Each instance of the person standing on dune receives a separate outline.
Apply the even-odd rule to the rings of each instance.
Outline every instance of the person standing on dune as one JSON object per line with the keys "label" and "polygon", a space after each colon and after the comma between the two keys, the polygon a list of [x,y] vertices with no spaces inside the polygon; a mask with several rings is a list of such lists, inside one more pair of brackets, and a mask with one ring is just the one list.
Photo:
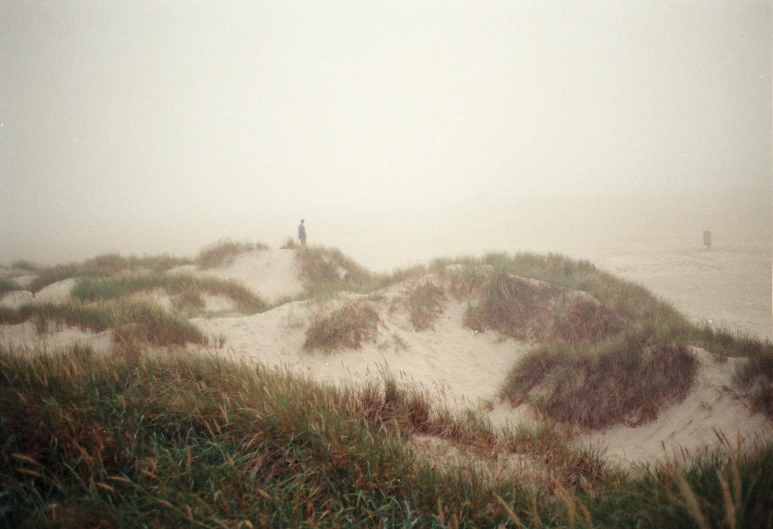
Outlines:
{"label": "person standing on dune", "polygon": [[298,227],[298,238],[300,242],[301,247],[305,247],[306,245],[306,238],[307,240],[306,234],[304,222],[306,222],[302,218]]}

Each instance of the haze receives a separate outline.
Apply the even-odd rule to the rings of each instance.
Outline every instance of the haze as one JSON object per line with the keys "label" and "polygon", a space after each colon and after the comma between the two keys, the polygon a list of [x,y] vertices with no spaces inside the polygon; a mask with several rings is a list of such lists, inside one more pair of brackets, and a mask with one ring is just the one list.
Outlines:
{"label": "haze", "polygon": [[700,248],[701,230],[713,228],[719,241],[741,245],[753,240],[771,252],[771,5],[769,1],[493,2],[212,2],[194,1],[84,2],[20,2],[0,1],[0,263],[22,259],[58,264],[104,253],[193,255],[204,245],[223,237],[264,242],[275,247],[306,218],[310,243],[336,246],[373,269],[387,269],[436,256],[488,250],[557,250],[581,256],[623,234],[630,241],[670,236],[679,244]]}

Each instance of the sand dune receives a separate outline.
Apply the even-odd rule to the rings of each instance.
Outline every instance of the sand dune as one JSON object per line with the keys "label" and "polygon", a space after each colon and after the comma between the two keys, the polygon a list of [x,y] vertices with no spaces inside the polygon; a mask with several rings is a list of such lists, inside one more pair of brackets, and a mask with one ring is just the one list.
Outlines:
{"label": "sand dune", "polygon": [[274,301],[299,294],[303,291],[303,287],[298,277],[297,265],[294,259],[294,252],[290,250],[257,250],[239,254],[230,262],[224,265],[210,269],[200,270],[192,264],[172,269],[168,273],[190,272],[200,275],[209,275],[239,280],[252,290],[270,301]]}
{"label": "sand dune", "polygon": [[[406,285],[396,285],[368,296],[380,317],[376,342],[363,344],[362,348],[329,353],[304,350],[305,333],[315,315],[331,310],[340,300],[320,304],[303,301],[286,303],[266,312],[248,316],[234,315],[210,318],[195,318],[190,320],[208,335],[226,336],[225,345],[215,351],[219,354],[252,360],[307,375],[320,382],[346,384],[379,379],[383,370],[388,370],[402,383],[413,384],[452,408],[471,407],[498,425],[514,425],[525,420],[534,420],[525,405],[514,408],[496,396],[505,376],[515,361],[529,350],[531,344],[503,338],[495,331],[474,332],[461,324],[466,304],[450,299],[434,330],[416,332],[408,321],[406,312],[394,306]],[[769,433],[771,424],[764,416],[753,413],[728,390],[732,373],[740,359],[719,362],[705,351],[694,349],[700,363],[696,385],[686,399],[661,411],[657,420],[635,427],[619,425],[604,431],[582,433],[577,440],[606,448],[608,456],[615,460],[639,462],[649,459],[694,452],[718,442],[717,432],[722,432],[732,440],[737,435],[748,438]],[[204,271],[184,267],[174,270],[236,278],[264,297],[274,300],[302,292],[292,250],[262,250],[242,254],[226,266]],[[74,341],[94,344],[101,350],[110,346],[109,333],[94,334],[67,328],[39,337],[32,323],[19,325],[4,325],[0,331],[0,345],[56,347]],[[69,280],[47,287],[34,296],[35,300],[65,299],[72,285]],[[31,295],[15,292],[2,298],[3,305],[13,306],[30,301]],[[155,299],[164,306],[163,294]],[[702,307],[694,307],[699,315]]]}

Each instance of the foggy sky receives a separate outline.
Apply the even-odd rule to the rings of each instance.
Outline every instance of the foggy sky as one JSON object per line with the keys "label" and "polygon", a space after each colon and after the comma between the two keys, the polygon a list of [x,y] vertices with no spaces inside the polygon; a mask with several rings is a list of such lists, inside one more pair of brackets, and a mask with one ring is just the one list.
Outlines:
{"label": "foggy sky", "polygon": [[771,189],[771,5],[770,1],[490,2],[359,2],[71,1],[21,2],[0,0],[0,263],[7,264],[18,258],[53,263],[86,258],[105,251],[190,253],[222,236],[277,243],[304,217],[309,218],[310,239],[326,230],[332,243],[348,225],[378,230],[393,220],[402,227],[413,213],[419,223],[468,202],[595,197],[751,187]]}

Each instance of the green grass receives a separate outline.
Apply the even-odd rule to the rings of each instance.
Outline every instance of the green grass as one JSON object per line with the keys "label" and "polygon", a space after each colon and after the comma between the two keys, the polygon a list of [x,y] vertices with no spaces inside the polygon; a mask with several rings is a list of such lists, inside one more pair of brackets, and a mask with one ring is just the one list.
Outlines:
{"label": "green grass", "polygon": [[206,292],[214,295],[223,294],[232,299],[240,312],[250,314],[265,310],[268,304],[239,281],[211,276],[198,277],[192,274],[139,274],[105,278],[80,278],[75,284],[71,292],[72,297],[85,301],[107,300],[125,297],[138,292],[149,291],[159,288],[165,289],[172,297],[177,309],[183,312],[192,312],[205,306],[200,294]]}
{"label": "green grass", "polygon": [[[699,519],[708,527],[766,527],[773,516],[773,447],[763,443],[744,453],[716,452],[688,465],[653,466],[636,473],[610,472],[589,451],[573,451],[555,441],[553,431],[498,433],[473,416],[455,418],[435,411],[424,395],[402,388],[391,378],[359,388],[327,388],[285,373],[218,358],[179,352],[138,357],[99,355],[82,345],[58,354],[23,355],[0,349],[0,433],[0,527],[298,527],[305,525],[332,527],[559,527],[694,527]],[[546,466],[542,478],[522,479],[512,475],[494,482],[465,464],[439,468],[408,449],[405,441],[413,432],[438,435],[484,453],[514,450],[538,454]]]}
{"label": "green grass", "polygon": [[262,243],[257,243],[239,242],[228,239],[223,239],[213,244],[208,245],[201,249],[198,258],[198,263],[201,269],[206,269],[213,268],[231,263],[236,256],[243,253],[256,250],[265,250],[269,247]]}

